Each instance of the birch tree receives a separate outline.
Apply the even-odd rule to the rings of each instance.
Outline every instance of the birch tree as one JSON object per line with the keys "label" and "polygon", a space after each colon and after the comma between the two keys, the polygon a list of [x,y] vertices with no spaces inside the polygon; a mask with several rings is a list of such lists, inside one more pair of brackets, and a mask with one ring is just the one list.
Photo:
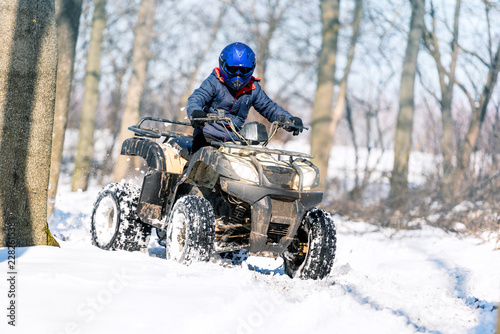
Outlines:
{"label": "birch tree", "polygon": [[54,1],[44,0],[30,1],[22,0],[0,1],[0,80],[0,165],[0,247],[10,246],[57,245],[50,233],[47,223],[47,192],[49,180],[51,141],[54,113],[57,61],[57,40]]}

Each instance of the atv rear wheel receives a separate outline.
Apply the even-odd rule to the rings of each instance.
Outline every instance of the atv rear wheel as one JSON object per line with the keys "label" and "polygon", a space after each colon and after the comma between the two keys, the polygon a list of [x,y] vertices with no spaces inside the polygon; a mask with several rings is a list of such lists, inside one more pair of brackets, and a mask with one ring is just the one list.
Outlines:
{"label": "atv rear wheel", "polygon": [[335,258],[336,242],[336,233],[334,223],[329,213],[321,209],[313,208],[307,212],[298,231],[295,239],[283,255],[285,271],[291,278],[310,279],[324,279],[330,272]]}
{"label": "atv rear wheel", "polygon": [[91,232],[92,244],[102,249],[109,250],[146,251],[151,233],[151,226],[145,224],[140,221],[136,213],[140,190],[138,186],[126,183],[112,183],[103,188],[99,194],[93,208],[91,219]]}
{"label": "atv rear wheel", "polygon": [[174,205],[168,220],[166,249],[167,259],[173,260],[181,263],[188,264],[194,261],[209,261],[214,246],[215,226],[215,219],[213,210],[211,205],[205,198],[197,196],[190,195],[180,198]]}

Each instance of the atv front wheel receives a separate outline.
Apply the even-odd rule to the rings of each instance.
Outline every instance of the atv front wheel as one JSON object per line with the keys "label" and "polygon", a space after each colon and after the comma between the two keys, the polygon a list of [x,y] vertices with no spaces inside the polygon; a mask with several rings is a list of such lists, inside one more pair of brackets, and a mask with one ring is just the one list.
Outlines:
{"label": "atv front wheel", "polygon": [[167,258],[181,263],[188,264],[194,261],[209,261],[214,246],[215,226],[215,219],[213,210],[210,203],[206,199],[202,197],[190,195],[180,198],[175,204],[169,217],[167,232],[166,250]]}
{"label": "atv front wheel", "polygon": [[126,183],[112,183],[103,188],[99,194],[93,208],[91,219],[91,232],[92,244],[102,249],[109,250],[146,251],[151,233],[151,226],[145,224],[140,221],[136,213],[140,190],[138,186]]}
{"label": "atv front wheel", "polygon": [[313,208],[307,212],[298,231],[295,239],[290,245],[283,255],[285,271],[291,278],[310,279],[322,279],[330,273],[334,261],[336,248],[336,232],[334,223],[329,213],[321,209]]}

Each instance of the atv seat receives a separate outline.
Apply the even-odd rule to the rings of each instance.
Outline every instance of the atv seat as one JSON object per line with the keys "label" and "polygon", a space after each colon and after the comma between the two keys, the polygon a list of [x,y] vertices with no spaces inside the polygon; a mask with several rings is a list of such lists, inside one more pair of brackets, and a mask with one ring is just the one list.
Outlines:
{"label": "atv seat", "polygon": [[192,156],[192,151],[193,137],[189,136],[181,136],[183,137],[178,137],[172,138],[167,141],[167,144],[173,147],[178,153],[181,157],[189,161]]}

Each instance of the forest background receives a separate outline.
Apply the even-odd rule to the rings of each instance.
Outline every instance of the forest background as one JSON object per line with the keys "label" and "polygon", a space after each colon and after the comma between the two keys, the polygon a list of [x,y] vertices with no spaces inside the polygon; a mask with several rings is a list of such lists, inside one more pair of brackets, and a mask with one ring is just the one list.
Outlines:
{"label": "forest background", "polygon": [[[339,1],[254,0],[245,2],[231,1],[178,1],[89,1],[83,0],[74,63],[74,73],[67,117],[67,129],[85,131],[85,110],[90,109],[96,115],[89,122],[109,137],[108,158],[99,163],[87,153],[88,167],[75,167],[85,171],[84,182],[73,177],[73,190],[86,189],[89,176],[103,183],[121,179],[126,171],[115,171],[127,162],[117,161],[121,141],[132,134],[125,129],[143,115],[185,120],[184,106],[188,97],[218,64],[219,51],[234,40],[244,42],[254,49],[257,55],[256,75],[269,96],[293,114],[301,117],[310,128],[298,139],[284,134],[278,146],[294,140],[309,147],[321,171],[322,187],[326,194],[324,205],[347,216],[362,218],[385,225],[404,227],[416,217],[426,217],[440,211],[446,212],[466,200],[471,211],[428,222],[452,229],[459,221],[469,229],[496,229],[498,220],[500,148],[499,93],[497,82],[500,46],[499,3],[487,0]],[[92,57],[91,50],[96,17],[94,8],[97,2],[106,3],[100,55]],[[92,58],[100,74],[98,81],[89,83],[96,89],[93,108],[86,108],[87,81]],[[139,58],[144,58],[141,66],[137,67]],[[140,27],[150,27],[141,33]],[[353,158],[354,163],[342,163]]]}

